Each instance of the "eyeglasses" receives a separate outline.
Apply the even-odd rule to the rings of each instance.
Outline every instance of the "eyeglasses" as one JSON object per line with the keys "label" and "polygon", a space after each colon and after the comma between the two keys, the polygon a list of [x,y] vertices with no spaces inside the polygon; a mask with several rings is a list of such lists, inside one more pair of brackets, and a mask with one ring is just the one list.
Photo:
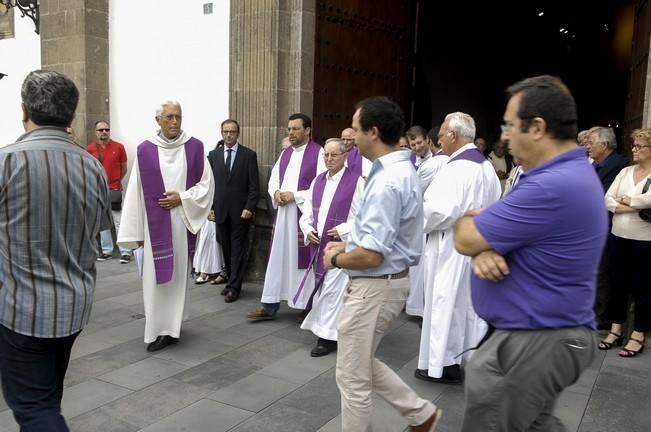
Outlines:
{"label": "eyeglasses", "polygon": [[173,115],[173,114],[160,117],[166,121],[170,121],[175,120],[180,121],[182,120],[182,116],[180,115]]}
{"label": "eyeglasses", "polygon": [[633,144],[631,147],[633,151],[639,151],[643,148],[647,148],[651,147],[650,145],[645,145]]}
{"label": "eyeglasses", "polygon": [[108,128],[102,128],[100,129],[96,129],[96,131],[101,132],[107,132],[111,130]]}
{"label": "eyeglasses", "polygon": [[326,159],[331,158],[329,157],[335,158],[339,156],[343,155],[343,153],[324,153],[324,158]]}
{"label": "eyeglasses", "polygon": [[225,135],[230,134],[238,134],[239,132],[235,130],[223,130],[222,133],[223,134]]}

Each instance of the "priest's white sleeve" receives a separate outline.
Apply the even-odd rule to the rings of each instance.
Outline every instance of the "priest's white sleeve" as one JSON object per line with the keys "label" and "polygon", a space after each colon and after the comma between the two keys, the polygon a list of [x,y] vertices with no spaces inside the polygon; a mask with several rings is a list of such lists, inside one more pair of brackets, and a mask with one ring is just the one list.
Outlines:
{"label": "priest's white sleeve", "polygon": [[457,220],[463,215],[461,205],[463,202],[464,188],[466,188],[464,180],[463,170],[444,169],[431,182],[423,197],[423,205],[425,224],[424,231],[426,234],[435,231],[444,231],[452,229]]}
{"label": "priest's white sleeve", "polygon": [[210,164],[204,162],[204,167],[201,179],[193,186],[186,191],[180,192],[181,202],[181,206],[177,207],[181,214],[184,223],[186,227],[192,234],[196,234],[203,225],[207,218],[213,203],[214,189],[214,183]]}
{"label": "priest's white sleeve", "polygon": [[145,220],[145,211],[143,194],[139,174],[139,170],[137,158],[135,158],[125,193],[123,205],[121,213],[121,221],[117,237],[117,241],[119,245],[125,248],[134,249],[138,247],[138,242],[144,242],[145,232],[144,228]]}
{"label": "priest's white sleeve", "polygon": [[301,217],[299,221],[299,225],[303,233],[304,237],[304,243],[306,246],[310,244],[308,237],[309,232],[315,232],[316,230],[313,226],[313,214],[312,201],[313,191],[315,180],[313,180],[302,204],[300,207],[302,213]]}
{"label": "priest's white sleeve", "polygon": [[362,194],[365,183],[365,179],[362,177],[360,177],[357,182],[355,191],[352,200],[351,205],[347,219],[347,221],[340,224],[336,227],[337,232],[339,236],[343,241],[347,241],[350,232],[350,228],[354,223],[355,218],[359,208],[359,204]]}
{"label": "priest's white sleeve", "polygon": [[280,157],[272,168],[271,175],[268,182],[268,194],[270,195],[272,203],[274,209],[279,208],[274,198],[274,193],[280,189],[280,176],[279,167]]}

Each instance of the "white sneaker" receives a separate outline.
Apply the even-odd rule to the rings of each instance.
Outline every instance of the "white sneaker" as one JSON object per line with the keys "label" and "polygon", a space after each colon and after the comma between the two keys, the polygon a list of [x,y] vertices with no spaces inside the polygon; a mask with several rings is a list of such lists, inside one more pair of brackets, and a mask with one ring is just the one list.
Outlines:
{"label": "white sneaker", "polygon": [[112,255],[103,253],[99,253],[101,254],[97,257],[97,261],[101,262],[112,258]]}
{"label": "white sneaker", "polygon": [[128,255],[122,255],[120,259],[120,263],[123,264],[125,264],[131,262],[132,257]]}

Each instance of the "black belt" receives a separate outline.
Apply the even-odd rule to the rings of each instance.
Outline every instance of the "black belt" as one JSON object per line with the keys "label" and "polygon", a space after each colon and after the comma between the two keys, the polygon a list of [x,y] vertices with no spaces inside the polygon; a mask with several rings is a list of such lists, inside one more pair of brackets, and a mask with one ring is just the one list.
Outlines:
{"label": "black belt", "polygon": [[370,276],[351,276],[350,278],[351,280],[358,279],[386,279],[390,280],[397,279],[401,279],[407,277],[409,273],[409,269],[393,274],[389,274],[373,276],[369,275]]}

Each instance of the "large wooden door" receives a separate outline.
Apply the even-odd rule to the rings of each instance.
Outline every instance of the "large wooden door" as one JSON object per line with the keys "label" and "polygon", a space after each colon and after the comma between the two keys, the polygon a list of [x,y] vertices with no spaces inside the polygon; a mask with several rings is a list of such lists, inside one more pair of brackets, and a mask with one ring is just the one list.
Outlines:
{"label": "large wooden door", "polygon": [[[626,149],[630,143],[628,138],[633,129],[643,127],[644,115],[651,116],[651,89],[647,88],[647,68],[649,61],[649,53],[651,37],[651,0],[638,0],[635,9],[634,34],[633,34],[629,90],[626,104],[623,141]],[[647,120],[647,124],[651,124],[651,121]]]}
{"label": "large wooden door", "polygon": [[414,0],[316,0],[316,34],[314,88],[314,138],[322,144],[329,137],[339,137],[342,129],[351,125],[354,104],[363,98],[376,95],[388,96],[402,106],[408,120],[411,101],[409,91],[411,83],[415,5]]}

